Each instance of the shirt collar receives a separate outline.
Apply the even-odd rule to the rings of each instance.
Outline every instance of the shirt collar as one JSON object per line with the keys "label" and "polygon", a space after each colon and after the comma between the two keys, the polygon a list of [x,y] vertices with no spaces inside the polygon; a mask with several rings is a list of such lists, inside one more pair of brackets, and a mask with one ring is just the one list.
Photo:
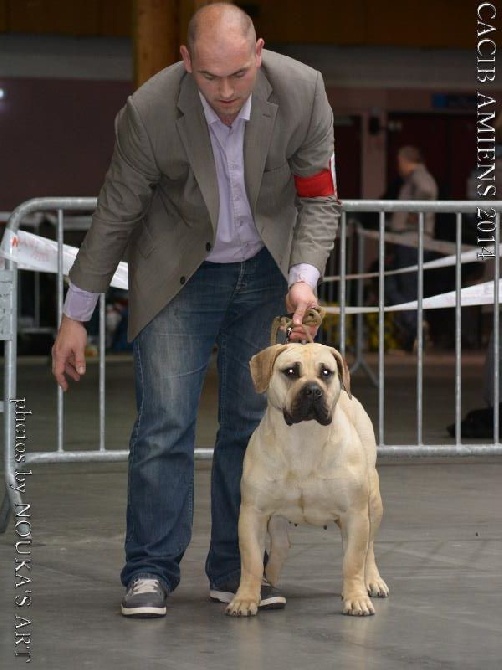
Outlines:
{"label": "shirt collar", "polygon": [[[221,124],[221,121],[215,112],[206,100],[199,90],[199,95],[203,108],[205,117],[208,124],[210,125],[219,121]],[[251,94],[244,104],[235,120],[242,119],[249,122],[251,113]]]}

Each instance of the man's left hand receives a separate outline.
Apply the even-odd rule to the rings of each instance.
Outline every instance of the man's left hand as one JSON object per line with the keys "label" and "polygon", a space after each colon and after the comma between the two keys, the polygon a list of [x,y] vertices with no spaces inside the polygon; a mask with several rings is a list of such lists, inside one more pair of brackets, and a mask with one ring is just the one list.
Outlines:
{"label": "man's left hand", "polygon": [[[302,323],[305,313],[309,308],[318,306],[318,302],[313,290],[310,285],[305,282],[298,282],[291,285],[286,298],[286,306],[289,313],[293,313],[293,329],[289,338],[291,342],[306,340],[306,334]],[[319,327],[314,326],[307,326],[313,339],[316,334]]]}

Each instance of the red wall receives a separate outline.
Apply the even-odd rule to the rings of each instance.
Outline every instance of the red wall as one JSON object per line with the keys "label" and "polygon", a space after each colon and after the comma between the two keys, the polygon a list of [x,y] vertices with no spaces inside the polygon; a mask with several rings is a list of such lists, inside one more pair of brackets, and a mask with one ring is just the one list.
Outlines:
{"label": "red wall", "polygon": [[0,211],[10,211],[26,199],[42,196],[96,196],[101,186],[111,155],[114,139],[114,117],[134,88],[130,82],[26,78],[0,78],[0,86],[6,93],[0,101]]}

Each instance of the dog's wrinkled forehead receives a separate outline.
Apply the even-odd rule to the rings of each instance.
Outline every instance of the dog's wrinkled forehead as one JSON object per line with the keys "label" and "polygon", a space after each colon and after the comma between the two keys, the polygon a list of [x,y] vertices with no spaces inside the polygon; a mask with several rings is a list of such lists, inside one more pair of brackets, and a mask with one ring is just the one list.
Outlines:
{"label": "dog's wrinkled forehead", "polygon": [[315,343],[310,345],[294,344],[290,345],[278,355],[274,365],[275,369],[283,370],[289,367],[296,367],[301,377],[317,376],[321,367],[334,372],[337,368],[337,363],[333,356],[327,348],[320,344]]}
{"label": "dog's wrinkled forehead", "polygon": [[250,361],[250,369],[253,382],[258,393],[265,392],[268,388],[273,374],[277,373],[284,378],[295,379],[333,378],[333,374],[337,370],[343,386],[351,398],[350,391],[350,375],[346,362],[336,349],[316,343],[302,344],[281,344],[273,345],[253,356]]}

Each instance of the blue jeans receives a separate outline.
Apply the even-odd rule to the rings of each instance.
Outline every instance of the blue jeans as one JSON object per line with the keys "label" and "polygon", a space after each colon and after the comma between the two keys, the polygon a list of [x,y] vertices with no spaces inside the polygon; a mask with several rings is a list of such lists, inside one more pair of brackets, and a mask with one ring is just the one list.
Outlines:
{"label": "blue jeans", "polygon": [[[384,287],[386,304],[391,305],[401,304],[417,300],[418,296],[418,274],[417,271],[385,277]],[[410,348],[417,336],[418,324],[417,310],[404,310],[394,313],[395,323],[401,331],[405,347]],[[396,244],[393,249],[393,258],[392,269],[400,269],[418,264],[418,248]],[[432,253],[424,249],[423,258],[425,262],[432,259]]]}
{"label": "blue jeans", "polygon": [[287,283],[265,247],[253,258],[244,262],[224,264],[204,262],[175,298],[143,329],[134,342],[135,379],[138,414],[130,441],[126,544],[126,562],[120,578],[125,586],[136,576],[147,573],[157,575],[172,592],[180,581],[180,562],[190,541],[193,517],[195,427],[200,396],[205,374],[216,343],[219,386],[218,430],[211,474],[211,538],[206,570],[211,586],[217,587],[240,574],[240,563],[237,529],[240,501],[240,481],[245,450],[251,434],[260,421],[265,408],[265,397],[255,392],[249,370],[249,361],[252,355],[270,344],[270,329],[273,317],[284,312]]}

